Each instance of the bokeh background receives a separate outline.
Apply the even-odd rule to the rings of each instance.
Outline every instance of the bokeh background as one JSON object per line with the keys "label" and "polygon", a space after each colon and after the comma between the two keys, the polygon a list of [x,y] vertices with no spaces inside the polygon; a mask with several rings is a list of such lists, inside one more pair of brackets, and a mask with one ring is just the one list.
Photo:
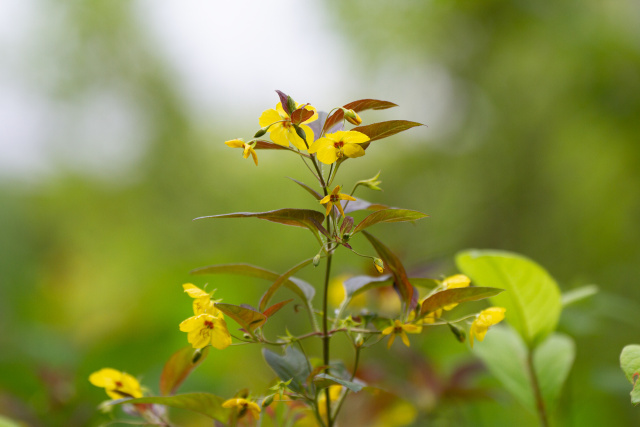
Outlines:
{"label": "bokeh background", "polygon": [[[362,97],[395,101],[400,108],[362,114],[365,121],[403,118],[428,124],[380,142],[340,177],[345,184],[382,172],[384,193],[359,194],[368,200],[425,211],[432,217],[417,224],[382,225],[374,231],[411,267],[437,275],[454,273],[454,253],[470,247],[509,250],[525,254],[546,267],[566,291],[585,284],[597,283],[601,293],[564,311],[559,328],[577,339],[577,359],[553,419],[560,426],[638,425],[640,412],[629,403],[629,385],[617,364],[622,346],[640,341],[640,5],[633,1],[516,0],[456,1],[197,2],[8,0],[0,3],[0,414],[34,426],[96,426],[106,420],[95,408],[107,396],[87,382],[88,374],[107,365],[134,374],[155,392],[163,362],[187,341],[176,325],[190,314],[190,302],[179,285],[186,282],[215,287],[227,303],[255,303],[266,283],[230,277],[192,277],[192,268],[226,262],[248,262],[281,272],[315,252],[314,240],[302,230],[256,220],[190,221],[201,215],[317,205],[285,175],[308,181],[306,168],[292,156],[262,151],[258,169],[221,142],[238,137],[248,138],[257,130],[259,113],[277,103],[275,88],[324,110]],[[414,354],[397,347],[364,354],[363,374],[398,392],[420,412],[414,425],[459,426],[536,425],[537,419],[508,395],[445,330],[414,341]],[[245,386],[260,393],[273,377],[255,347],[235,347],[213,353],[182,388],[229,396]],[[348,275],[371,269],[364,260],[344,253],[335,270]],[[467,386],[484,392],[464,393],[450,385],[450,377],[467,371]],[[210,425],[204,418],[174,411],[180,425]],[[280,317],[291,330],[299,329],[301,315],[288,308]],[[367,404],[359,401],[346,411],[355,417]],[[312,270],[302,277],[319,284]]]}

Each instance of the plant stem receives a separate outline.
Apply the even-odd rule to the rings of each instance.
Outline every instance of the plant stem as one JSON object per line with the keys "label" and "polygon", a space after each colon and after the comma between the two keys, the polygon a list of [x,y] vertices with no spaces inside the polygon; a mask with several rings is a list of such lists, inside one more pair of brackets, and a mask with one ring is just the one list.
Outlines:
{"label": "plant stem", "polygon": [[[322,311],[323,331],[323,362],[326,367],[325,372],[329,375],[330,351],[330,336],[328,333],[328,291],[331,268],[332,260],[332,253],[328,253],[327,260],[324,284],[323,307]],[[332,427],[333,423],[331,417],[331,405],[329,387],[325,388],[326,406],[326,410],[328,425],[328,427]]]}
{"label": "plant stem", "polygon": [[[350,378],[350,382],[354,380],[357,370],[359,362],[360,354],[361,347],[357,346],[355,348],[355,358],[353,370]],[[350,390],[347,388],[339,401],[334,414],[333,420],[334,422],[340,410]]]}
{"label": "plant stem", "polygon": [[545,405],[539,385],[537,377],[534,366],[533,357],[533,348],[528,350],[527,364],[529,371],[530,376],[535,399],[536,403],[536,407],[540,418],[540,423],[542,427],[548,427],[549,425]]}

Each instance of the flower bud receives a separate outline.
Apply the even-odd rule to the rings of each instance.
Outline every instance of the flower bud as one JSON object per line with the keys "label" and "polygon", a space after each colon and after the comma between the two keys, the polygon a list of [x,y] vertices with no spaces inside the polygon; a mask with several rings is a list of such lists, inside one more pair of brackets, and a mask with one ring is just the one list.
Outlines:
{"label": "flower bud", "polygon": [[266,134],[268,127],[266,128],[262,128],[258,131],[255,133],[254,138],[258,138]]}
{"label": "flower bud", "polygon": [[314,267],[317,267],[319,265],[320,261],[320,254],[317,254],[313,259],[313,263]]}
{"label": "flower bud", "polygon": [[193,354],[192,359],[192,364],[196,364],[200,359],[202,356],[202,349],[196,349]]}
{"label": "flower bud", "polygon": [[453,324],[449,323],[448,325],[453,334],[455,335],[458,341],[462,343],[464,342],[466,338],[466,334],[464,330]]}
{"label": "flower bud", "polygon": [[294,124],[294,127],[297,135],[306,143],[306,134],[302,128],[297,125]]}
{"label": "flower bud", "polygon": [[272,403],[274,399],[274,395],[269,395],[264,399],[262,403],[262,407],[267,407]]}
{"label": "flower bud", "polygon": [[379,258],[374,258],[374,265],[376,269],[379,273],[383,273],[384,269],[384,265],[383,261]]}
{"label": "flower bud", "polygon": [[361,347],[364,343],[364,339],[362,335],[363,334],[358,334],[355,339],[355,343],[356,347]]}
{"label": "flower bud", "polygon": [[361,124],[362,120],[359,116],[354,110],[350,109],[348,110],[343,108],[342,110],[344,114],[345,119],[350,123],[357,126]]}

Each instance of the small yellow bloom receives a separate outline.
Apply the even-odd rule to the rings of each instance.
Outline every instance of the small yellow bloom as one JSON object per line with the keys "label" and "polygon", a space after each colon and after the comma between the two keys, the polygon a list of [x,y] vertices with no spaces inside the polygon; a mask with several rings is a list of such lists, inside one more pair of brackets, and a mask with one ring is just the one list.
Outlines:
{"label": "small yellow bloom", "polygon": [[[313,115],[298,126],[305,132],[306,142],[298,135],[291,121],[291,117],[286,113],[282,107],[281,103],[277,103],[276,109],[270,109],[263,112],[259,119],[259,124],[262,129],[270,125],[268,132],[273,142],[282,146],[288,147],[290,143],[300,150],[305,150],[314,142],[314,132],[307,124],[318,119],[318,114],[315,108],[309,105],[305,107],[306,110],[313,111]],[[300,103],[296,103],[296,108],[300,107]]]}
{"label": "small yellow bloom", "polygon": [[360,117],[355,111],[350,109],[350,110],[343,109],[344,117],[348,122],[356,126],[360,125],[362,123],[362,119]]}
{"label": "small yellow bloom", "polygon": [[225,144],[232,148],[243,148],[243,158],[247,158],[251,155],[256,166],[258,165],[258,157],[253,145],[245,143],[243,139],[235,139],[233,140],[225,141]]}
{"label": "small yellow bloom", "polygon": [[206,313],[193,316],[181,322],[179,326],[181,331],[188,333],[188,342],[196,349],[205,347],[210,344],[214,347],[221,350],[227,347],[231,344],[232,340],[227,328],[226,322],[222,318],[209,314]]}
{"label": "small yellow bloom", "polygon": [[506,309],[501,307],[491,307],[480,312],[472,323],[469,336],[471,347],[473,347],[474,337],[478,339],[478,341],[483,341],[486,334],[490,326],[494,325],[500,322],[504,319]]}
{"label": "small yellow bloom", "polygon": [[351,158],[361,157],[365,154],[365,150],[359,145],[368,141],[371,139],[366,135],[356,131],[339,131],[335,133],[328,134],[314,142],[309,149],[309,153],[313,154],[317,153],[317,159],[326,164],[331,164],[335,162],[339,159],[345,156]]}
{"label": "small yellow bloom", "polygon": [[331,208],[335,205],[344,217],[345,215],[343,208],[339,200],[344,200],[357,201],[354,197],[345,194],[339,193],[341,187],[339,185],[334,188],[331,194],[327,195],[322,199],[320,201],[321,204],[326,204],[326,216],[328,216],[331,211]]}
{"label": "small yellow bloom", "polygon": [[238,413],[238,418],[243,418],[246,414],[250,414],[253,418],[258,419],[261,409],[255,402],[252,402],[243,398],[233,398],[223,402],[222,407],[225,408],[235,408]]}
{"label": "small yellow bloom", "polygon": [[119,399],[127,397],[139,398],[143,396],[140,384],[136,378],[126,373],[109,368],[104,368],[99,371],[95,372],[90,375],[89,380],[92,384],[98,387],[104,388],[109,397],[113,399]]}
{"label": "small yellow bloom", "polygon": [[[470,284],[470,279],[466,276],[462,274],[457,274],[452,276],[451,276],[444,279],[441,286],[442,286],[443,290],[468,287]],[[448,311],[451,310],[459,304],[455,303],[443,307],[443,309]]]}
{"label": "small yellow bloom", "polygon": [[194,299],[193,305],[194,315],[198,315],[206,313],[217,317],[224,318],[223,314],[216,308],[214,303],[211,299],[211,294],[190,283],[187,283],[182,285],[185,292]]}
{"label": "small yellow bloom", "polygon": [[399,320],[395,320],[393,325],[386,328],[382,331],[382,335],[390,335],[387,347],[390,348],[394,341],[396,335],[400,335],[402,340],[404,344],[408,347],[410,346],[410,342],[406,333],[410,333],[415,334],[422,332],[422,327],[412,324],[402,324]]}

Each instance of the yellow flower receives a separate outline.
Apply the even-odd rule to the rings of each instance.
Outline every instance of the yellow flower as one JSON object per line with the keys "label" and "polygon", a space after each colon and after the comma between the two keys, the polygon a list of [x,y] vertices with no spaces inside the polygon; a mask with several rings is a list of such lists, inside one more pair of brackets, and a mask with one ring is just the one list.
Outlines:
{"label": "yellow flower", "polygon": [[98,387],[104,388],[109,397],[113,399],[119,399],[127,397],[139,398],[143,396],[140,384],[136,378],[126,373],[109,368],[104,368],[99,371],[95,372],[90,375],[89,380],[92,384]]}
{"label": "yellow flower", "polygon": [[243,148],[243,158],[248,158],[250,154],[253,159],[256,166],[258,165],[258,157],[253,145],[245,143],[243,139],[235,139],[233,140],[225,141],[225,144],[232,148]]}
{"label": "yellow flower", "polygon": [[339,200],[346,200],[355,201],[357,200],[353,197],[345,194],[339,193],[340,187],[339,185],[334,188],[331,194],[327,195],[322,199],[320,201],[321,204],[326,204],[326,216],[328,216],[331,211],[332,206],[335,205],[343,216],[346,216]]}
{"label": "yellow flower", "polygon": [[474,337],[478,339],[478,341],[483,341],[486,334],[490,326],[494,325],[500,322],[504,319],[506,309],[501,307],[491,307],[480,312],[472,324],[470,330],[470,335],[469,335],[471,347],[473,347]]}
{"label": "yellow flower", "polygon": [[[444,279],[441,285],[443,289],[441,290],[460,288],[468,287],[470,284],[470,279],[466,276],[462,274],[458,274],[451,276]],[[451,310],[459,304],[455,303],[443,307],[443,309],[448,311]]]}
{"label": "yellow flower", "polygon": [[214,347],[221,350],[227,347],[231,344],[232,340],[227,328],[226,322],[221,318],[210,314],[205,313],[193,316],[181,322],[179,326],[181,331],[188,333],[188,342],[196,349],[205,347],[210,344]]}
{"label": "yellow flower", "polygon": [[225,408],[235,408],[238,413],[238,418],[242,418],[244,416],[248,413],[257,420],[262,409],[254,402],[252,402],[243,398],[233,398],[223,402],[222,407]]}
{"label": "yellow flower", "polygon": [[182,285],[185,292],[194,299],[193,305],[194,315],[198,315],[206,313],[217,317],[224,318],[223,314],[216,308],[214,303],[211,299],[211,294],[190,283],[187,283]]}
{"label": "yellow flower", "polygon": [[[314,132],[307,124],[317,119],[318,115],[315,108],[309,105],[304,107],[306,110],[313,111],[313,115],[308,119],[302,122],[299,126],[305,132],[306,142],[298,136],[289,116],[282,107],[281,103],[277,103],[276,109],[270,109],[263,112],[259,119],[259,124],[262,129],[270,125],[269,130],[272,141],[277,144],[288,147],[290,143],[300,150],[305,150],[314,142]],[[300,108],[300,104],[296,103],[296,108]]]}
{"label": "yellow flower", "polygon": [[326,164],[331,164],[335,162],[339,159],[345,156],[351,158],[362,157],[366,152],[359,144],[367,142],[370,138],[365,134],[355,131],[339,131],[335,133],[328,134],[314,142],[309,149],[309,154],[317,153],[317,159]]}
{"label": "yellow flower", "polygon": [[386,328],[382,331],[382,335],[390,335],[387,347],[390,348],[394,341],[396,335],[400,335],[402,340],[404,344],[408,347],[410,346],[410,342],[406,333],[410,333],[415,334],[422,332],[422,327],[412,324],[402,324],[399,320],[395,320],[393,325]]}

